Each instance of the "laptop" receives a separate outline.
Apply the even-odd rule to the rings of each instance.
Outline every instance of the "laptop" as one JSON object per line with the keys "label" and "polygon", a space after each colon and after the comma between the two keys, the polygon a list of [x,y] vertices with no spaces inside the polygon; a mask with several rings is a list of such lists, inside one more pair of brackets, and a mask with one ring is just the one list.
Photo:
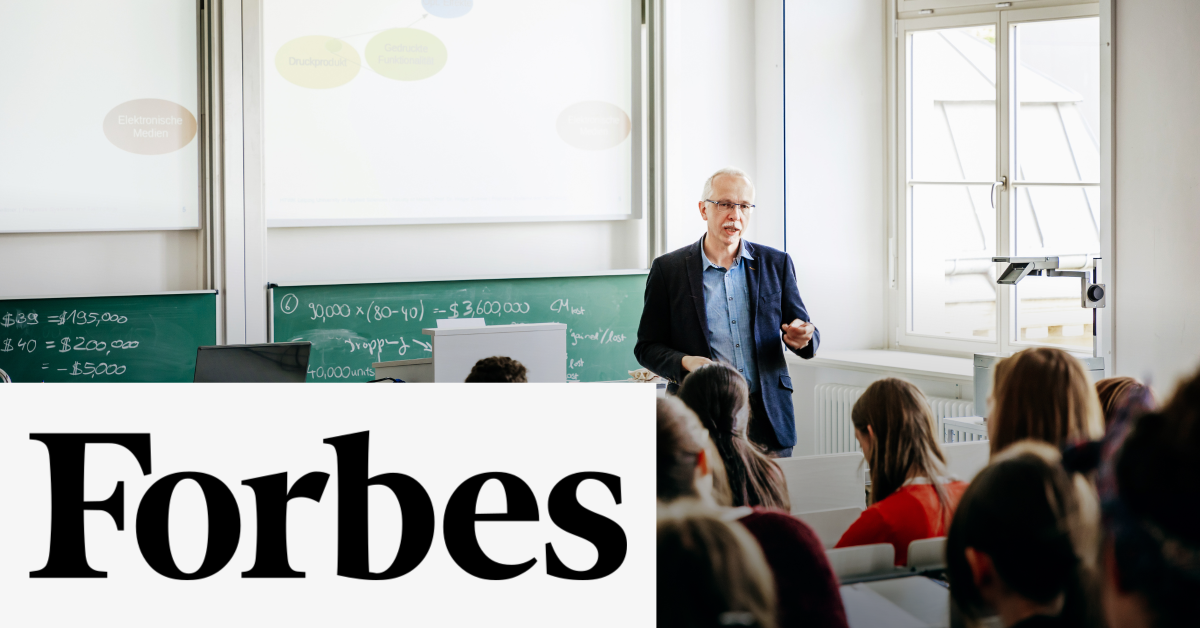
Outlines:
{"label": "laptop", "polygon": [[198,347],[193,382],[214,383],[257,383],[284,382],[303,383],[306,379],[312,342],[288,342],[281,343],[211,346]]}

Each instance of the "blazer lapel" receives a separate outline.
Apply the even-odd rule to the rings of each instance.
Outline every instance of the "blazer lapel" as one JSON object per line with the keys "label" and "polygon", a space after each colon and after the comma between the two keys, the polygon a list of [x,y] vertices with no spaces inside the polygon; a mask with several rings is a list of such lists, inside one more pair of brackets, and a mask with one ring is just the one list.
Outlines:
{"label": "blazer lapel", "polygon": [[695,307],[700,327],[700,333],[707,351],[706,357],[711,357],[711,346],[709,342],[705,300],[704,298],[702,273],[705,271],[703,257],[700,253],[703,240],[702,237],[691,249],[685,260],[691,297]]}
{"label": "blazer lapel", "polygon": [[[759,296],[760,277],[758,268],[762,260],[756,259],[752,260],[744,259],[741,262],[746,264],[745,271],[745,275],[747,279],[749,298],[749,309],[752,325],[756,326],[757,318],[756,318]],[[743,239],[742,244],[747,254],[754,256],[754,249],[751,243]],[[752,332],[757,336],[757,330],[752,326]]]}

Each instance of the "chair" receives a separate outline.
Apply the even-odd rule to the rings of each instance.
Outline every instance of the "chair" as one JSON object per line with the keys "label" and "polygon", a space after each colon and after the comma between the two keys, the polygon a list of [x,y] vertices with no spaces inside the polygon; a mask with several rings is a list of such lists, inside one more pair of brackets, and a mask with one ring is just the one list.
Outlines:
{"label": "chair", "polygon": [[947,473],[969,483],[988,463],[990,455],[990,442],[985,440],[943,444],[941,447],[947,461]]}
{"label": "chair", "polygon": [[863,458],[860,452],[843,453],[776,459],[786,478],[792,514],[850,508],[866,509],[866,500]]}
{"label": "chair", "polygon": [[916,540],[909,543],[907,566],[911,571],[926,571],[946,568],[946,537],[935,537],[935,538]]}
{"label": "chair", "polygon": [[889,543],[877,544],[849,547],[826,550],[826,554],[835,575],[843,582],[852,579],[857,579],[870,576],[896,573],[895,561],[895,547]]}
{"label": "chair", "polygon": [[850,507],[792,514],[812,528],[826,549],[833,548],[844,532],[855,522],[864,510],[858,507]]}

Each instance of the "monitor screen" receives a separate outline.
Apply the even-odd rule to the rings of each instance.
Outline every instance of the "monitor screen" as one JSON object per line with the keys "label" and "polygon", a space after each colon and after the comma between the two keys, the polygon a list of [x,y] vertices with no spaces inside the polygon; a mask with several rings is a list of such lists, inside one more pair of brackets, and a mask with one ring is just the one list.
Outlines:
{"label": "monitor screen", "polygon": [[224,382],[241,383],[286,382],[304,383],[306,379],[311,345],[310,341],[282,343],[198,347],[194,382]]}

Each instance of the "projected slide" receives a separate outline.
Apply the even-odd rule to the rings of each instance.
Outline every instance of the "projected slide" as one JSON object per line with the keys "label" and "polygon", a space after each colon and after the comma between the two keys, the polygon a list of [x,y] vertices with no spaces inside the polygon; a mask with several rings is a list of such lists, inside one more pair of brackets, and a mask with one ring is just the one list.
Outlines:
{"label": "projected slide", "polygon": [[480,221],[618,219],[634,214],[632,175],[636,140],[632,121],[634,68],[632,0],[347,0],[264,0],[264,168],[267,216],[270,226],[420,223]]}
{"label": "projected slide", "polygon": [[70,2],[62,0],[6,0],[0,3],[0,39],[9,50],[22,52],[0,68],[0,232],[183,229],[199,227],[199,150],[198,146],[196,4],[194,0],[109,0],[105,2]]}

